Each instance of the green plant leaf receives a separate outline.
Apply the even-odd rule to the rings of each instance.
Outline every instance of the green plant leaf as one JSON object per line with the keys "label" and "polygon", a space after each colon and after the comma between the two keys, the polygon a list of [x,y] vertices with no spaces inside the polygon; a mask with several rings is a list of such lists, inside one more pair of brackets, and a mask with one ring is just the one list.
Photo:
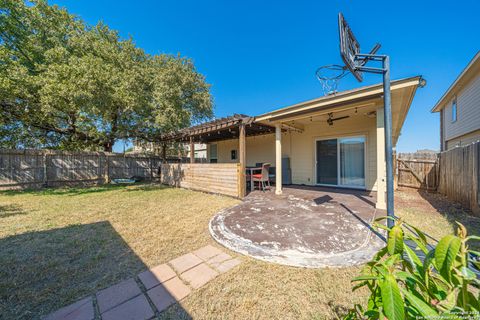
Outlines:
{"label": "green plant leaf", "polygon": [[475,297],[475,295],[471,292],[469,291],[467,294],[468,300],[468,304],[470,307],[471,308],[476,311],[480,311],[480,303],[479,299]]}
{"label": "green plant leaf", "polygon": [[460,271],[463,278],[469,281],[474,280],[476,278],[476,274],[473,271],[466,267],[461,267]]}
{"label": "green plant leaf", "polygon": [[400,293],[400,290],[396,281],[393,275],[388,274],[380,283],[381,294],[384,312],[389,320],[397,320],[405,318],[404,301]]}
{"label": "green plant leaf", "polygon": [[359,276],[352,279],[352,282],[357,281],[374,280],[379,280],[379,277],[375,276],[367,275],[361,275],[363,276]]}
{"label": "green plant leaf", "polygon": [[420,295],[416,295],[402,288],[401,290],[404,295],[406,300],[413,306],[415,310],[425,317],[434,317],[438,316],[438,313],[425,301],[418,297]]}
{"label": "green plant leaf", "polygon": [[480,240],[480,236],[476,236],[473,235],[469,236],[466,238],[467,241],[472,240]]}
{"label": "green plant leaf", "polygon": [[448,311],[452,310],[455,306],[457,299],[458,292],[458,288],[456,288],[449,293],[447,295],[437,306],[440,310],[447,311]]}
{"label": "green plant leaf", "polygon": [[414,226],[409,224],[406,224],[414,230],[420,240],[426,245],[428,244],[428,242],[425,233],[420,230]]}
{"label": "green plant leaf", "polygon": [[388,252],[391,256],[392,255],[403,252],[403,231],[401,227],[397,225],[396,225],[389,231],[387,244]]}
{"label": "green plant leaf", "polygon": [[417,255],[408,245],[404,243],[404,251],[406,254],[408,259],[411,264],[419,273],[423,271],[423,267],[422,263],[420,259]]}
{"label": "green plant leaf", "polygon": [[461,245],[461,240],[459,237],[452,235],[447,235],[440,240],[435,249],[435,262],[439,272],[442,276],[448,280],[452,278],[450,274],[453,267],[454,262],[459,252]]}
{"label": "green plant leaf", "polygon": [[362,281],[364,282],[361,282],[352,287],[352,292],[353,292],[359,289],[360,288],[364,287],[364,286],[368,285],[368,282],[366,281]]}

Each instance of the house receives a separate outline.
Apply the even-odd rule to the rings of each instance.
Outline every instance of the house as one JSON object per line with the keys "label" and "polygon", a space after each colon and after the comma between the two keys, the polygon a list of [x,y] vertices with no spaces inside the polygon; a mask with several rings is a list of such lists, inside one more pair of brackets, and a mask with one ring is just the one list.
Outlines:
{"label": "house", "polygon": [[480,50],[442,96],[431,111],[440,113],[440,143],[441,151],[445,151],[459,146],[463,146],[480,140]]}
{"label": "house", "polygon": [[[162,145],[158,143],[151,142],[135,139],[133,142],[133,153],[147,153],[162,154]],[[197,162],[205,162],[207,158],[207,145],[198,143],[194,145],[194,157]],[[182,145],[180,153],[182,157],[190,158],[191,153],[190,152],[190,145]]]}
{"label": "house", "polygon": [[[238,164],[240,176],[238,180],[240,198],[245,194],[245,168],[268,162],[275,166],[275,190],[277,194],[282,194],[282,175],[288,174],[292,184],[317,186],[316,185],[377,191],[376,208],[385,209],[386,171],[384,131],[383,84],[376,84],[321,97],[282,108],[254,117],[238,114],[181,130],[162,137],[163,141],[171,141],[207,144],[207,154],[208,162],[216,164]],[[422,80],[420,76],[391,81],[392,113],[392,134],[393,146],[397,142],[403,124],[417,89]],[[205,185],[220,177],[227,172],[226,166],[209,171],[205,169],[199,182]],[[170,174],[188,179],[195,173],[189,172]],[[195,188],[194,180],[188,182],[188,187]],[[215,179],[206,179],[208,174],[215,175]],[[220,189],[225,186],[217,185]]]}

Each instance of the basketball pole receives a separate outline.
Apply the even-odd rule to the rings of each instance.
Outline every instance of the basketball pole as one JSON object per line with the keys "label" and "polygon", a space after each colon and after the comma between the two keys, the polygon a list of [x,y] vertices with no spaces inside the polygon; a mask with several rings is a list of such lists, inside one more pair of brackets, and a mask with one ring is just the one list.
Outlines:
{"label": "basketball pole", "polygon": [[[364,72],[374,73],[383,75],[383,89],[384,111],[384,124],[386,168],[386,173],[387,217],[388,215],[387,225],[390,229],[395,225],[394,202],[394,189],[393,166],[392,133],[391,93],[390,84],[390,61],[388,55],[362,54],[356,54],[354,59],[363,61],[363,65],[355,68],[357,70]],[[375,68],[362,66],[370,60],[382,62],[382,68]]]}
{"label": "basketball pole", "polygon": [[387,226],[391,229],[394,225],[395,218],[394,211],[394,191],[393,164],[392,129],[391,97],[390,82],[390,64],[389,57],[388,55],[383,58],[383,77],[384,99],[384,115],[385,137],[386,174],[387,202],[387,215],[390,219],[387,219]]}

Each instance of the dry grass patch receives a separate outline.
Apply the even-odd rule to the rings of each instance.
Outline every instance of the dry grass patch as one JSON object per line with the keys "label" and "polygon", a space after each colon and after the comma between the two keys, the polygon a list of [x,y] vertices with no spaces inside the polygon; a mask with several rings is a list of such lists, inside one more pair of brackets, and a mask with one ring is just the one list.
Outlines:
{"label": "dry grass patch", "polygon": [[[235,199],[179,189],[165,188],[152,185],[140,185],[39,191],[33,192],[0,192],[0,316],[9,319],[27,319],[36,318],[118,282],[133,276],[150,267],[163,263],[208,244],[217,245],[208,233],[208,220],[221,209],[239,203]],[[333,318],[358,302],[364,302],[366,291],[352,293],[350,280],[359,273],[359,268],[327,269],[304,269],[270,264],[241,256],[242,264],[212,281],[160,315],[161,319],[318,319]],[[438,231],[427,229],[434,235],[451,232],[451,221],[437,212],[425,212],[414,206],[402,207],[399,199],[399,212],[413,224],[424,223],[426,217],[438,222]],[[432,224],[426,223],[425,228]]]}
{"label": "dry grass patch", "polygon": [[[418,191],[414,189],[404,189],[396,192],[396,214],[415,226],[431,235],[438,240],[445,235],[455,232],[457,228],[456,222],[462,223],[471,235],[480,235],[480,217],[473,216],[468,210],[463,209],[460,205],[450,202],[443,196],[439,194],[422,191]],[[478,250],[480,247],[472,242],[473,247]]]}

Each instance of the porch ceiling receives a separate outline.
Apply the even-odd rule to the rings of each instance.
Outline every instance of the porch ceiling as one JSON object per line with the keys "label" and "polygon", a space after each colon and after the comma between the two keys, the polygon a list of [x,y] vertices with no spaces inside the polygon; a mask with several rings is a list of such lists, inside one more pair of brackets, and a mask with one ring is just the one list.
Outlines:
{"label": "porch ceiling", "polygon": [[[276,123],[289,124],[296,124],[300,129],[302,124],[306,124],[311,121],[320,121],[328,119],[328,114],[331,113],[334,118],[344,115],[360,114],[363,115],[370,113],[375,112],[376,108],[383,106],[383,86],[380,84],[340,92],[336,94],[322,97],[290,106],[283,108],[258,116],[255,121],[267,125],[275,125]],[[420,82],[421,76],[392,81],[391,83],[392,105],[392,124],[393,144],[397,142],[399,135],[417,88]]]}

